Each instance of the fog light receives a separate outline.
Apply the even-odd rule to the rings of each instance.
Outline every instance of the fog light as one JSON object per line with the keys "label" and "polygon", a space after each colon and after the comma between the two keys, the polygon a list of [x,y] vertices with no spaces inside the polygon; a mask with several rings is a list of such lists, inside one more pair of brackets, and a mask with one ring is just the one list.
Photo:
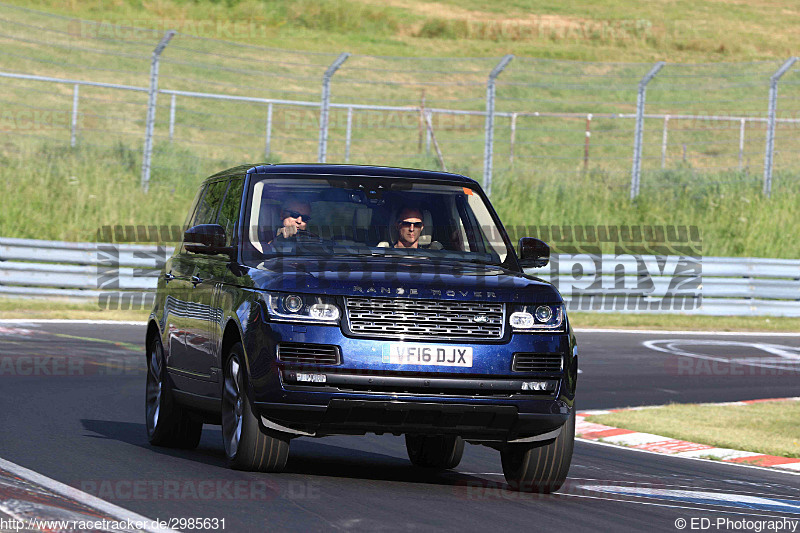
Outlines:
{"label": "fog light", "polygon": [[523,382],[520,390],[527,391],[544,391],[551,390],[551,384],[554,382],[548,381],[535,381],[531,382]]}
{"label": "fog light", "polygon": [[296,375],[296,379],[298,382],[325,383],[327,380],[327,376],[324,374],[298,373]]}
{"label": "fog light", "polygon": [[298,312],[302,309],[303,305],[303,301],[300,296],[292,295],[288,295],[284,300],[284,305],[287,311],[294,313]]}

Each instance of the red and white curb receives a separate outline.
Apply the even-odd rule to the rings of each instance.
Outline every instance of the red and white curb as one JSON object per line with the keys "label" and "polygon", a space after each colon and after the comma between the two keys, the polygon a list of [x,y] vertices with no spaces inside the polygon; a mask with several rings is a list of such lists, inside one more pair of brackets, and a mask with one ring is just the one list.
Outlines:
{"label": "red and white curb", "polygon": [[[772,467],[800,472],[800,458],[790,458],[716,447],[652,434],[633,431],[595,423],[587,422],[585,418],[592,415],[609,414],[613,412],[654,408],[660,406],[649,406],[625,409],[597,410],[581,411],[576,414],[576,437],[590,441],[598,441],[638,449],[680,457],[695,458],[714,458],[726,462],[745,464],[764,467]],[[751,404],[772,401],[800,401],[800,397],[794,397],[719,403],[701,404],[719,406],[743,406]]]}

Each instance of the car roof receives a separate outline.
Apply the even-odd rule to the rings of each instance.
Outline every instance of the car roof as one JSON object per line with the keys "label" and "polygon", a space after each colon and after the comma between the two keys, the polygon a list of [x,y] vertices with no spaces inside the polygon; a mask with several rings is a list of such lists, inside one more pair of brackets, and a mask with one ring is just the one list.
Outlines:
{"label": "car roof", "polygon": [[447,181],[474,186],[479,186],[476,181],[466,176],[445,172],[394,167],[359,165],[322,164],[264,164],[260,165],[242,165],[219,172],[208,178],[210,180],[236,175],[251,174],[266,175],[270,174],[329,175],[376,177],[386,177],[400,179]]}

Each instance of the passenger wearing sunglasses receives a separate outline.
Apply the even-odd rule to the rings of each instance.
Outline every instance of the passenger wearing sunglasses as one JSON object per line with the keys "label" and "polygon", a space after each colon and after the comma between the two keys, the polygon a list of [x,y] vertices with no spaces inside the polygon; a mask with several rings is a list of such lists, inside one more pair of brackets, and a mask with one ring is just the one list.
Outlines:
{"label": "passenger wearing sunglasses", "polygon": [[299,231],[307,232],[307,225],[311,218],[311,208],[308,203],[300,201],[290,200],[283,207],[281,211],[281,215],[283,227],[278,230],[276,236],[279,238],[290,238],[296,236]]}
{"label": "passenger wearing sunglasses", "polygon": [[419,239],[423,229],[423,213],[417,208],[406,207],[399,213],[396,227],[398,234],[398,240],[394,247],[397,248],[419,248]]}

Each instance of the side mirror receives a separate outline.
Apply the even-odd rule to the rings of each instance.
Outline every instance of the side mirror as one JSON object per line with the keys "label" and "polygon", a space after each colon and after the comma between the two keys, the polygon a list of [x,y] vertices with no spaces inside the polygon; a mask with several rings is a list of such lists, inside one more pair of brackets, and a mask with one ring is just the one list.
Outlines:
{"label": "side mirror", "polygon": [[184,234],[184,241],[185,249],[190,252],[209,255],[224,254],[230,255],[233,248],[225,246],[226,241],[225,230],[221,225],[215,224],[202,224],[187,229]]}
{"label": "side mirror", "polygon": [[550,248],[545,242],[534,238],[526,237],[519,240],[519,255],[520,265],[524,268],[538,268],[546,266],[549,262],[550,254]]}

